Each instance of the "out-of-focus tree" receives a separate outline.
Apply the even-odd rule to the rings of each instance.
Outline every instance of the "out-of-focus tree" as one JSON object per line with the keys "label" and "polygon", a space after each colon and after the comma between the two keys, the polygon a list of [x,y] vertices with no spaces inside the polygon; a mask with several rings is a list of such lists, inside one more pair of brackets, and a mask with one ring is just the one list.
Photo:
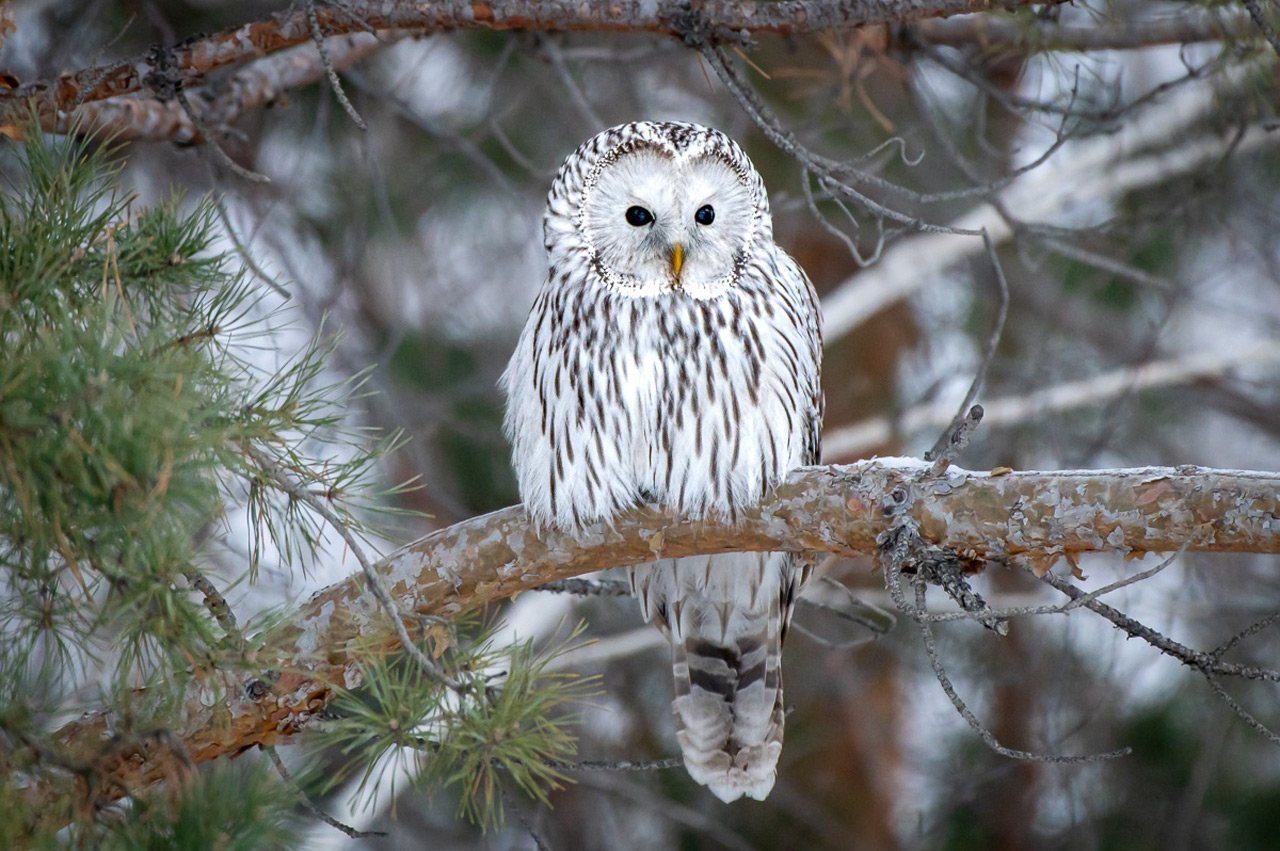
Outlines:
{"label": "out-of-focus tree", "polygon": [[[41,648],[3,675],[36,678],[0,715],[12,802],[83,784],[48,816],[129,837],[229,825],[271,825],[247,844],[283,843],[298,788],[330,810],[365,802],[341,820],[442,846],[880,848],[1268,848],[1280,752],[1272,732],[1277,611],[1274,477],[1228,472],[1280,468],[1280,285],[1276,19],[1268,4],[875,2],[515,3],[306,2],[279,13],[259,3],[102,3],[16,3],[0,17],[0,131],[17,140],[6,154],[10,269],[4,288],[0,442],[38,433],[44,468],[0,456],[0,504],[21,523],[3,526],[6,644]],[[540,582],[643,558],[650,543],[636,535],[603,548],[525,538],[518,512],[467,520],[517,501],[495,384],[542,275],[540,205],[557,163],[585,137],[620,121],[667,118],[718,125],[744,145],[769,184],[778,239],[814,278],[826,315],[827,462],[943,452],[935,469],[858,465],[860,488],[802,478],[779,505],[837,533],[776,543],[833,550],[788,648],[789,730],[777,787],[768,802],[725,808],[664,761],[675,749],[663,652],[612,584],[556,586],[592,595],[525,594],[506,610],[518,634],[548,642],[560,617],[582,618],[599,643],[547,661],[471,620],[455,629],[455,611]],[[384,539],[344,538],[364,515],[341,508],[359,489],[339,471],[356,469],[389,483],[417,477],[418,489],[379,493],[387,539],[436,535],[383,569],[421,584],[386,589],[418,656],[386,655],[402,643],[364,572],[342,582]],[[49,135],[114,134],[122,184],[141,200],[125,209],[87,176],[68,186],[30,121]],[[364,388],[322,425],[406,433],[381,456],[353,443],[315,453],[317,432],[281,403],[360,376]],[[196,695],[215,669],[251,691],[226,716],[176,719],[136,705],[161,679]],[[480,800],[459,789],[538,787],[538,775],[574,778],[544,805],[513,797],[501,838],[482,840],[455,812]],[[484,758],[529,707],[555,731],[504,769]],[[572,729],[547,701],[573,691],[556,670],[603,676]],[[465,530],[498,528],[519,544],[515,556],[466,549]],[[298,778],[278,783],[238,749],[302,742],[271,756]],[[975,400],[986,413],[962,451],[938,444]],[[116,786],[98,786],[102,755],[135,760]],[[88,610],[102,651],[86,656],[85,631],[58,632]],[[306,847],[353,840],[310,817]],[[1159,464],[1226,468],[1115,475],[1116,468]],[[594,771],[557,751],[570,728]],[[155,449],[113,469],[126,437]],[[1129,561],[1158,548],[1178,555],[1158,570]],[[487,712],[474,727],[455,722],[478,693]],[[323,358],[311,342],[323,326],[343,332]],[[1002,474],[1003,470],[1099,468],[1097,474]],[[985,565],[980,604],[961,576]],[[664,532],[667,547],[698,546],[676,525]],[[211,202],[158,202],[177,187]],[[504,579],[504,557],[539,573]],[[297,571],[321,537],[335,546]],[[1062,762],[1128,747],[1127,757]],[[1149,547],[1137,529],[1172,533]],[[957,475],[948,462],[998,475]]]}

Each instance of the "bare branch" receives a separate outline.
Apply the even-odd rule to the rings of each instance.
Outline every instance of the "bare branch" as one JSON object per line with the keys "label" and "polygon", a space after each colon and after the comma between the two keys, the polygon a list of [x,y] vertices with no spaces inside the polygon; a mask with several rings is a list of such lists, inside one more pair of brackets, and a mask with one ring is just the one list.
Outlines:
{"label": "bare branch", "polygon": [[[761,2],[757,0],[706,0],[693,12],[687,0],[631,0],[593,4],[562,0],[478,0],[474,2],[405,2],[401,0],[354,0],[315,9],[316,25],[324,38],[369,30],[411,30],[422,33],[470,29],[621,32],[651,32],[697,40],[739,39],[746,34],[771,32],[786,35],[826,31],[1023,6],[1029,0],[866,0]],[[17,130],[28,113],[28,103],[34,103],[43,127],[51,130],[61,115],[76,106],[141,90],[158,67],[151,58],[139,58],[65,74],[56,80],[31,81],[0,94],[0,129]],[[166,65],[191,78],[225,66],[251,61],[315,38],[308,10],[304,8],[196,39],[163,51]]]}
{"label": "bare branch", "polygon": [[626,760],[586,760],[574,762],[548,760],[544,763],[557,770],[566,771],[645,771],[664,770],[679,767],[683,765],[682,757],[669,757],[664,759],[642,761]]}
{"label": "bare branch", "polygon": [[[533,529],[522,507],[505,509],[437,531],[372,566],[404,617],[448,616],[557,580],[609,567],[652,561],[657,541],[664,557],[737,551],[826,551],[844,554],[876,552],[877,538],[891,523],[881,508],[886,495],[910,487],[923,491],[908,509],[922,540],[946,546],[974,560],[1032,554],[1049,560],[1059,554],[1106,551],[1134,554],[1180,550],[1280,553],[1280,474],[1180,468],[991,475],[950,468],[944,478],[929,477],[926,463],[904,459],[798,470],[759,508],[734,525],[674,519],[655,507],[640,507],[610,523],[591,524],[573,535]],[[396,649],[400,644],[362,572],[316,594],[281,625],[260,639],[255,659],[271,676],[239,675],[239,687],[211,702],[205,685],[191,685],[179,738],[195,763],[258,746],[284,743],[322,713],[336,686],[351,688],[361,684],[361,662]],[[138,789],[165,777],[167,751],[152,748],[112,764],[103,795],[114,796],[119,786]],[[110,715],[96,713],[63,727],[57,737],[72,760],[99,753],[117,724]],[[1212,671],[1227,675],[1246,669],[1217,662]]]}
{"label": "bare branch", "polygon": [[984,415],[983,407],[973,404],[985,385],[986,375],[1002,336],[1010,301],[1009,287],[1004,271],[989,235],[984,230],[982,237],[998,283],[1000,300],[996,318],[987,340],[974,377],[966,394],[948,428],[925,455],[925,459],[934,462],[931,473],[936,476],[942,474],[958,452],[965,447]]}
{"label": "bare branch", "polygon": [[933,462],[930,473],[935,477],[943,475],[954,459],[968,444],[984,416],[984,408],[980,405],[972,405],[966,412],[962,409],[931,449],[926,452],[925,460]]}
{"label": "bare branch", "polygon": [[[192,114],[198,115],[213,132],[233,124],[245,114],[278,101],[290,90],[314,83],[326,76],[324,60],[313,46],[303,45],[250,63],[221,84],[192,87],[186,89],[191,108],[190,114],[175,100],[163,100],[147,97],[125,97],[86,103],[74,109],[59,112],[54,122],[43,125],[52,132],[108,133],[119,140],[168,141],[183,144],[199,144],[209,141],[192,120]],[[405,32],[384,32],[375,36],[365,33],[355,33],[326,41],[326,49],[334,71],[346,68],[386,45],[405,38]]]}
{"label": "bare branch", "polygon": [[[1026,761],[1063,763],[1086,762],[1119,757],[1127,753],[1128,749],[1102,754],[1075,756],[1037,753],[1008,748],[1000,743],[995,736],[973,713],[955,689],[941,661],[932,627],[926,615],[926,572],[920,569],[920,556],[925,545],[919,534],[920,526],[910,512],[920,500],[919,482],[916,487],[898,487],[882,511],[889,519],[888,528],[880,535],[878,555],[887,588],[898,609],[912,617],[920,631],[923,646],[935,677],[955,710],[991,749],[1002,756]],[[916,571],[913,580],[914,604],[908,603],[902,585],[902,578],[909,565]]]}
{"label": "bare branch", "polygon": [[[1206,352],[1151,362],[1135,367],[1126,367],[1087,378],[1065,382],[1031,392],[1001,397],[984,403],[983,424],[988,428],[1017,425],[1035,418],[1105,403],[1122,395],[1149,389],[1187,384],[1210,378],[1219,378],[1241,368],[1274,366],[1280,363],[1280,344],[1261,342],[1238,352]],[[933,403],[912,408],[896,417],[875,417],[844,427],[827,430],[823,437],[824,458],[836,461],[863,455],[887,444],[899,433],[908,434],[943,428],[953,415],[954,408],[951,404]]]}
{"label": "bare branch", "polygon": [[1265,16],[1256,0],[1242,0],[1253,22],[1266,39],[1276,53],[1280,56],[1280,37]]}
{"label": "bare branch", "polygon": [[1214,676],[1231,676],[1255,680],[1280,682],[1280,672],[1272,670],[1219,661],[1218,653],[1208,653],[1194,649],[1170,638],[1096,599],[1089,599],[1089,595],[1071,583],[1050,573],[1046,573],[1041,579],[1073,600],[1082,600],[1081,605],[1102,616],[1130,636],[1140,639],[1161,652],[1200,672],[1212,680]]}
{"label": "bare branch", "polygon": [[360,130],[367,131],[367,125],[347,96],[327,48],[325,36],[320,26],[314,0],[306,0],[305,9],[311,28],[312,37],[332,91],[344,110]]}
{"label": "bare branch", "polygon": [[[1189,85],[1159,104],[1148,107],[1116,132],[1074,142],[1044,166],[1024,175],[994,196],[991,205],[985,204],[951,222],[945,232],[912,234],[887,248],[875,268],[861,270],[823,298],[824,340],[827,347],[882,309],[918,291],[955,263],[985,250],[983,241],[956,234],[986,231],[996,245],[1004,243],[1014,235],[1014,225],[1000,210],[1008,210],[1022,222],[1060,221],[1072,210],[1108,202],[1130,191],[1185,175],[1233,150],[1238,153],[1276,142],[1262,125],[1252,126],[1239,141],[1191,132],[1210,114],[1220,95],[1212,84]],[[1173,147],[1151,153],[1143,152],[1174,140]]]}
{"label": "bare branch", "polygon": [[294,790],[302,806],[323,822],[351,838],[362,838],[386,836],[386,831],[361,831],[336,819],[313,802],[306,791],[302,789],[283,762],[276,748],[269,746],[262,747],[282,780]]}
{"label": "bare branch", "polygon": [[1188,44],[1241,38],[1251,35],[1251,23],[1244,14],[1222,14],[1192,7],[1177,14],[1117,20],[1086,26],[1074,26],[1051,21],[1016,20],[993,16],[970,17],[923,21],[907,29],[898,40],[907,44],[920,42],[950,46],[977,46],[996,56],[1052,51],[1129,50],[1169,44]]}

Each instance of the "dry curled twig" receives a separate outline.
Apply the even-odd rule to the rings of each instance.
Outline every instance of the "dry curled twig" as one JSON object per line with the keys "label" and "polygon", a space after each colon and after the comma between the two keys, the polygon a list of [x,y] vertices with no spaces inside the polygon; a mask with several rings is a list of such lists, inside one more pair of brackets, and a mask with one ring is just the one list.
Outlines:
{"label": "dry curled twig", "polygon": [[[1000,743],[996,737],[977,717],[959,695],[942,662],[930,621],[925,615],[928,572],[918,567],[926,558],[926,546],[920,537],[918,525],[908,513],[920,494],[912,487],[903,487],[894,491],[883,503],[883,511],[891,518],[889,527],[881,534],[878,545],[878,554],[885,582],[891,597],[900,610],[915,621],[920,632],[923,647],[936,679],[957,712],[990,749],[1003,756],[1024,761],[1059,763],[1081,763],[1112,759],[1127,755],[1130,751],[1126,748],[1103,753],[1081,755],[1045,754],[1010,748]],[[1001,621],[993,621],[985,613],[985,603],[978,598],[971,605],[961,604],[999,633]],[[913,573],[914,603],[909,603],[902,587],[902,576],[909,570]]]}

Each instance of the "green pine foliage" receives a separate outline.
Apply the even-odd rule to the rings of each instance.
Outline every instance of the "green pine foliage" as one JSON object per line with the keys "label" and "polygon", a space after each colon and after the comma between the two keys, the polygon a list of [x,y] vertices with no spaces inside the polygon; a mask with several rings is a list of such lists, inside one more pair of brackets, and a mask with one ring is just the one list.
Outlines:
{"label": "green pine foliage", "polygon": [[167,851],[171,849],[219,849],[223,851],[246,851],[295,847],[298,839],[291,813],[297,802],[296,794],[282,784],[269,765],[261,761],[255,764],[240,762],[215,764],[188,783],[176,787],[172,792],[141,801],[103,838],[103,851]]}
{"label": "green pine foliage", "polygon": [[180,571],[191,564],[193,530],[219,516],[216,471],[227,462],[226,425],[215,417],[228,402],[231,382],[219,367],[213,345],[229,310],[246,297],[228,278],[223,258],[202,256],[210,235],[208,213],[180,217],[176,204],[135,212],[113,191],[102,161],[83,146],[59,149],[33,144],[25,146],[25,182],[11,190],[0,207],[0,276],[0,538],[8,544],[0,555],[6,586],[0,620],[7,638],[3,653],[28,662],[28,674],[41,686],[54,685],[88,633],[121,641],[121,672],[153,654],[181,659],[216,637],[199,605],[176,587]]}
{"label": "green pine foliage", "polygon": [[[195,680],[216,701],[236,669],[265,674],[254,650],[267,640],[268,622],[249,635],[220,596],[227,579],[210,569],[213,552],[244,565],[235,581],[254,581],[259,560],[269,553],[288,568],[304,569],[334,534],[299,494],[318,497],[359,537],[370,531],[361,519],[396,492],[372,487],[377,460],[397,443],[344,425],[361,377],[325,384],[331,343],[316,338],[291,361],[264,372],[252,360],[276,361],[265,306],[234,258],[213,250],[216,217],[209,202],[141,207],[118,187],[118,167],[98,143],[63,140],[0,148],[0,276],[0,848],[290,848],[298,790],[252,764],[192,766],[151,790],[113,789],[107,779],[116,746],[158,741],[184,761],[179,738],[185,688]],[[487,825],[501,820],[502,784],[509,783],[540,799],[565,778],[552,766],[574,752],[573,716],[558,707],[583,696],[590,683],[545,671],[547,656],[527,646],[495,649],[484,631],[464,644],[441,627],[437,649],[455,689],[425,674],[408,658],[367,660],[366,687],[342,701],[332,735],[364,773],[388,750],[423,758],[426,789],[458,789],[461,813]],[[69,711],[109,711],[115,738],[96,756],[67,752],[54,733]],[[247,507],[249,558],[228,543],[247,534],[227,528],[232,506]]]}
{"label": "green pine foliage", "polygon": [[550,662],[573,647],[582,630],[581,625],[553,647],[538,652],[529,641],[506,647],[495,647],[490,628],[463,642],[434,640],[423,651],[435,649],[443,666],[460,687],[451,691],[424,677],[407,654],[375,661],[363,669],[364,688],[340,694],[331,707],[336,718],[326,726],[323,740],[347,755],[347,770],[331,777],[331,786],[353,771],[364,772],[358,794],[376,794],[389,767],[413,758],[419,760],[418,784],[428,792],[455,791],[459,815],[485,828],[503,825],[503,782],[508,779],[525,794],[547,804],[548,792],[568,781],[557,766],[575,755],[577,715],[562,708],[586,700],[598,685],[596,678],[546,670]]}
{"label": "green pine foliage", "polygon": [[[226,815],[220,841],[184,847],[275,847],[233,837],[275,837],[288,810],[261,796],[261,806],[247,806],[240,783],[206,773],[156,799],[138,794],[110,818],[85,805],[101,780],[101,765],[64,753],[50,733],[61,709],[111,709],[118,736],[146,738],[171,727],[185,685],[194,675],[217,687],[209,672],[243,664],[244,645],[228,635],[234,624],[195,589],[209,562],[199,543],[222,537],[229,495],[260,480],[248,449],[289,446],[334,418],[320,410],[334,399],[310,384],[324,348],[314,343],[294,367],[265,379],[236,354],[264,316],[232,258],[211,250],[214,216],[207,202],[186,209],[180,199],[145,209],[119,190],[111,155],[93,142],[36,142],[5,150],[9,181],[0,197],[0,455],[0,752],[5,759],[4,847],[40,846],[60,825],[74,820],[73,838],[86,846],[165,847],[163,836],[200,836],[202,812]],[[288,501],[279,498],[256,513],[254,526],[268,530],[287,525]]]}

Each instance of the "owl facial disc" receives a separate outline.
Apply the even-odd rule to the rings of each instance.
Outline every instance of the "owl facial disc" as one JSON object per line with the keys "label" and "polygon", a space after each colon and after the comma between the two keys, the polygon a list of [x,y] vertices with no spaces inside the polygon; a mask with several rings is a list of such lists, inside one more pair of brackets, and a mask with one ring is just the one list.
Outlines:
{"label": "owl facial disc", "polygon": [[677,141],[663,137],[641,138],[604,153],[586,176],[577,226],[589,252],[591,265],[605,286],[633,297],[651,297],[678,290],[697,299],[717,298],[733,287],[761,237],[761,210],[768,210],[761,182],[734,144],[732,150],[711,134],[692,134]]}

